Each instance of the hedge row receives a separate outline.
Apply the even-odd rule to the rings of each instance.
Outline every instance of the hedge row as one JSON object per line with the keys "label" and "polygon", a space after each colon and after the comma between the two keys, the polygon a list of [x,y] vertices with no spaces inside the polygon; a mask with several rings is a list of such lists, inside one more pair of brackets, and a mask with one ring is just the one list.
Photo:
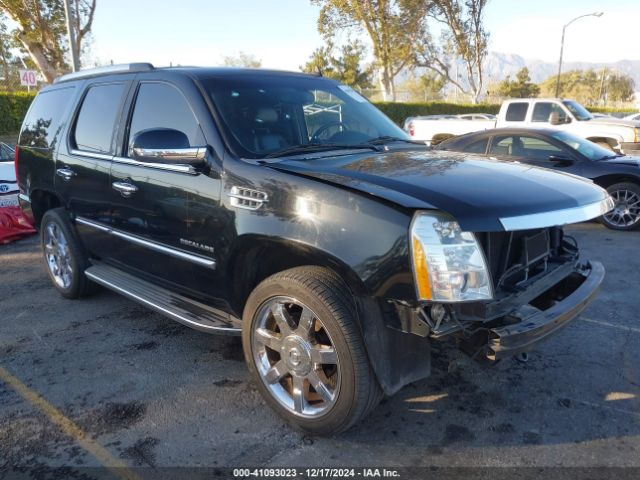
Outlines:
{"label": "hedge row", "polygon": [[[395,122],[401,125],[407,117],[425,115],[477,113],[476,112],[497,114],[500,108],[500,104],[456,104],[443,102],[413,103],[375,102],[374,104]],[[0,135],[18,132],[25,114],[35,94],[23,92],[0,92]],[[591,112],[612,113],[622,113],[621,109],[616,109],[601,107],[588,107]],[[629,111],[623,113],[632,113],[633,109]]]}
{"label": "hedge row", "polygon": [[[457,104],[441,102],[415,103],[373,102],[374,104],[390,118],[399,125],[403,125],[404,120],[408,117],[427,115],[449,114],[453,115],[471,113],[482,113],[497,114],[500,109],[500,104]],[[586,108],[591,112],[626,115],[632,113],[637,110],[595,106]]]}
{"label": "hedge row", "polygon": [[19,131],[24,117],[35,95],[34,93],[20,92],[0,92],[0,135],[17,133]]}
{"label": "hedge row", "polygon": [[441,102],[417,103],[374,102],[374,105],[382,111],[391,119],[401,126],[407,117],[427,115],[449,114],[453,115],[469,113],[484,113],[497,114],[500,108],[500,104],[457,104]]}

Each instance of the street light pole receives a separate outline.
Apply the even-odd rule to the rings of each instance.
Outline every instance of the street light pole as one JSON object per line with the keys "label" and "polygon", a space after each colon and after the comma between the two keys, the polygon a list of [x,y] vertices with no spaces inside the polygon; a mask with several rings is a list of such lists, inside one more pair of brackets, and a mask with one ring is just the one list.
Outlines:
{"label": "street light pole", "polygon": [[66,21],[67,32],[70,50],[72,62],[71,63],[73,73],[79,69],[79,64],[78,53],[76,49],[76,45],[74,32],[73,25],[71,21],[71,11],[69,5],[69,0],[64,0],[64,6]]}
{"label": "street light pole", "polygon": [[590,16],[601,17],[603,14],[603,12],[595,12],[593,13],[585,14],[577,17],[573,19],[563,26],[561,42],[560,56],[559,61],[558,71],[556,85],[555,96],[558,97],[560,96],[560,79],[562,66],[564,45],[565,33],[567,27],[578,19]]}

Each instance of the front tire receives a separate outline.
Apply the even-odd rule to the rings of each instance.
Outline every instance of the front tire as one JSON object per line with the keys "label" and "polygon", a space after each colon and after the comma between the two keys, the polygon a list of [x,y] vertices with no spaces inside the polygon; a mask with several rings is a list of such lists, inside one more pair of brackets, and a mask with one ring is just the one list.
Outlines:
{"label": "front tire", "polygon": [[88,259],[74,231],[64,208],[56,208],[47,211],[42,218],[40,233],[45,265],[50,279],[54,286],[63,297],[73,299],[87,295],[94,290],[94,285],[85,277],[84,272],[89,265]]}
{"label": "front tire", "polygon": [[361,334],[357,326],[354,302],[348,288],[332,271],[319,267],[298,267],[271,276],[258,285],[248,298],[243,317],[243,347],[246,361],[264,399],[277,413],[299,429],[310,433],[324,435],[344,431],[366,416],[378,404],[382,393],[368,360]]}
{"label": "front tire", "polygon": [[601,222],[608,228],[615,230],[627,231],[637,229],[640,225],[640,185],[628,182],[622,182],[608,186],[607,191],[615,202],[614,208],[609,212],[601,217]]}

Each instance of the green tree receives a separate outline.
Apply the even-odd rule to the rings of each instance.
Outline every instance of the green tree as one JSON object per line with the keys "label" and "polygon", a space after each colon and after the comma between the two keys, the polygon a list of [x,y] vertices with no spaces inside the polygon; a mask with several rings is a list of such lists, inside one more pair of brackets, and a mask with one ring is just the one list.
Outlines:
{"label": "green tree", "polygon": [[635,93],[635,87],[633,79],[629,76],[625,74],[613,72],[606,77],[605,84],[605,89],[606,99],[611,101],[624,102],[632,101]]}
{"label": "green tree", "polygon": [[329,41],[339,32],[343,30],[366,33],[370,39],[375,60],[375,66],[379,73],[380,86],[385,100],[395,100],[395,78],[412,60],[416,44],[426,39],[426,3],[421,0],[311,0],[312,4],[320,7],[320,14],[318,20],[318,30]]}
{"label": "green tree", "polygon": [[446,79],[436,74],[431,72],[420,75],[410,75],[403,83],[398,86],[398,90],[409,94],[408,101],[415,102],[422,102],[427,101],[442,100],[443,96],[443,89],[446,84]]}
{"label": "green tree", "polygon": [[[415,55],[415,65],[429,68],[452,83],[464,93],[470,96],[474,103],[478,102],[484,85],[483,62],[488,52],[488,39],[489,35],[484,26],[484,13],[489,0],[423,0],[424,6],[427,16],[436,22],[441,29],[441,35],[438,42],[431,38],[426,39],[420,46]],[[458,60],[462,62],[465,82],[461,81],[458,75],[457,68],[452,68]]]}
{"label": "green tree", "polygon": [[[68,41],[66,35],[66,27],[63,0],[0,0],[0,10],[15,24],[15,28],[12,32],[14,38],[18,44],[28,55],[47,82],[52,82],[56,75],[69,70],[69,64],[66,59],[66,55],[69,49]],[[71,22],[75,27],[77,52],[82,52],[83,43],[90,33],[96,6],[96,0],[70,0],[70,7]]]}
{"label": "green tree", "polygon": [[262,61],[258,58],[252,54],[250,54],[240,51],[237,55],[227,56],[223,56],[223,62],[225,66],[235,67],[258,68],[262,67]]}
{"label": "green tree", "polygon": [[[603,99],[611,101],[630,101],[634,93],[634,80],[625,74],[614,72],[606,73],[606,71],[597,72],[593,70],[572,70],[560,74],[560,91],[562,97],[574,99],[581,103],[589,105],[597,104]],[[546,96],[554,96],[557,76],[553,75],[544,80],[540,85],[542,94]]]}
{"label": "green tree", "polygon": [[333,45],[331,42],[327,42],[327,44],[314,50],[305,65],[300,67],[300,70],[307,73],[319,74],[325,77],[335,79],[339,79],[333,67]]}
{"label": "green tree", "polygon": [[347,43],[338,49],[338,54],[336,55],[336,49],[330,41],[324,46],[320,47],[313,52],[309,60],[305,65],[301,67],[301,70],[308,73],[318,73],[326,77],[335,79],[347,85],[361,89],[365,89],[372,88],[372,70],[370,66],[364,67],[364,59],[366,52],[365,46],[358,39]]}
{"label": "green tree", "polygon": [[509,76],[504,80],[498,84],[494,93],[502,97],[525,98],[537,97],[540,92],[540,87],[531,81],[527,67],[524,67],[516,73],[516,79],[512,81]]}

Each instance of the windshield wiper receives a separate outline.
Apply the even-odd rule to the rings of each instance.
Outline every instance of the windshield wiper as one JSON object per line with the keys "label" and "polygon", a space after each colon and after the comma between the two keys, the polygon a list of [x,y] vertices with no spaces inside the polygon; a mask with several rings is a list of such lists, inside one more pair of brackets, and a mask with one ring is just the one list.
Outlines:
{"label": "windshield wiper", "polygon": [[425,142],[397,137],[393,136],[380,136],[364,142],[364,144],[373,145],[379,145],[392,142],[401,142],[414,144],[419,145],[426,146]]}
{"label": "windshield wiper", "polygon": [[367,144],[329,144],[311,143],[309,144],[303,144],[289,147],[269,153],[262,158],[274,158],[312,152],[318,152],[343,149],[367,149],[375,151],[380,151],[376,146]]}

